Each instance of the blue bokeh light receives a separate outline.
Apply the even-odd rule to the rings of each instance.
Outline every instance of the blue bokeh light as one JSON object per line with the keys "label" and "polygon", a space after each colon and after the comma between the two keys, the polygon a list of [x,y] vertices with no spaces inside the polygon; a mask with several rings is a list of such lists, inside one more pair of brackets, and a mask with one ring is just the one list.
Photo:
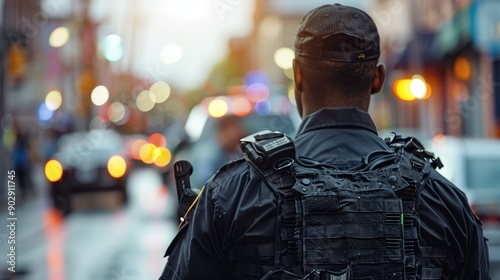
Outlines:
{"label": "blue bokeh light", "polygon": [[255,106],[255,110],[257,113],[258,114],[262,116],[268,115],[272,111],[272,107],[271,103],[267,100],[262,100],[258,102],[257,102]]}
{"label": "blue bokeh light", "polygon": [[37,116],[40,121],[44,122],[48,121],[53,117],[54,113],[54,111],[52,111],[47,107],[45,102],[41,102],[38,107],[37,112]]}
{"label": "blue bokeh light", "polygon": [[251,71],[253,72],[249,72],[245,77],[245,86],[248,86],[257,83],[263,84],[268,86],[269,84],[269,79],[265,73],[258,71]]}

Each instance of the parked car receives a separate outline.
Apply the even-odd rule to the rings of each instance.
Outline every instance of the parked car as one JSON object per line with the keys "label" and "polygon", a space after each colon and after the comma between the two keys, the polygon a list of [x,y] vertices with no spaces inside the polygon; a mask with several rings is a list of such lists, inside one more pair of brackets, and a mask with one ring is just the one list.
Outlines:
{"label": "parked car", "polygon": [[127,201],[127,194],[126,185],[128,174],[127,170],[128,160],[125,149],[125,142],[121,135],[113,130],[97,130],[83,131],[64,135],[59,139],[57,152],[45,165],[45,174],[48,179],[53,206],[63,214],[67,214],[71,212],[76,204],[84,203],[85,194],[95,194],[89,200],[95,202],[103,199],[105,195],[111,193],[115,194],[114,198],[124,205]]}
{"label": "parked car", "polygon": [[255,103],[241,96],[226,96],[210,97],[205,99],[191,110],[186,123],[185,128],[188,139],[186,147],[177,154],[175,161],[183,159],[191,162],[193,166],[193,173],[191,177],[191,185],[195,188],[201,188],[207,179],[216,172],[221,165],[231,160],[242,156],[238,145],[241,138],[250,134],[263,130],[281,131],[293,137],[301,121],[295,107],[286,96],[277,95]]}

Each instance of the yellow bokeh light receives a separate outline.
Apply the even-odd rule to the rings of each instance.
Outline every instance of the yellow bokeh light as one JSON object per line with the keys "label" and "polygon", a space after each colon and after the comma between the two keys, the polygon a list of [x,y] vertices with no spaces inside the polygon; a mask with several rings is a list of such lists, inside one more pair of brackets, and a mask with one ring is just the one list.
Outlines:
{"label": "yellow bokeh light", "polygon": [[91,99],[92,103],[96,105],[96,106],[100,106],[104,104],[108,101],[109,97],[109,92],[107,88],[103,85],[101,85],[94,88],[91,94]]}
{"label": "yellow bokeh light", "polygon": [[455,60],[454,65],[454,73],[457,78],[463,81],[468,81],[471,75],[471,67],[470,63],[468,59],[464,57],[460,57]]}
{"label": "yellow bokeh light", "polygon": [[216,100],[212,100],[208,106],[208,111],[210,115],[211,116],[216,118],[224,116],[228,111],[228,105],[226,101],[221,99],[214,99]]}
{"label": "yellow bokeh light", "polygon": [[169,85],[165,82],[161,81],[155,83],[150,87],[150,91],[154,94],[156,103],[161,103],[165,101],[169,98],[171,90]]}
{"label": "yellow bokeh light", "polygon": [[286,77],[291,80],[294,80],[294,75],[293,68],[289,68],[287,69],[283,69],[283,71]]}
{"label": "yellow bokeh light", "polygon": [[410,87],[411,79],[400,79],[395,82],[393,88],[394,93],[400,100],[407,101],[412,101],[416,98],[415,97],[411,92]]}
{"label": "yellow bokeh light", "polygon": [[52,159],[47,162],[44,169],[46,178],[51,182],[56,182],[62,178],[63,170],[62,165],[56,160]]}
{"label": "yellow bokeh light", "polygon": [[156,152],[156,148],[157,148],[154,144],[150,143],[147,143],[143,145],[140,150],[140,158],[144,163],[148,164],[152,164],[156,160],[158,156],[158,152]]}
{"label": "yellow bokeh light", "polygon": [[46,107],[50,110],[53,111],[57,110],[61,106],[62,102],[62,96],[60,92],[56,90],[52,90],[46,95],[45,102]]}
{"label": "yellow bokeh light", "polygon": [[156,100],[155,95],[149,90],[145,90],[138,94],[136,101],[136,105],[138,109],[144,112],[147,112],[151,110],[155,106]]}
{"label": "yellow bokeh light", "polygon": [[427,82],[426,85],[426,91],[425,96],[421,99],[429,99],[431,95],[432,90],[430,85]]}
{"label": "yellow bokeh light", "polygon": [[69,39],[69,34],[70,36],[69,29],[66,27],[59,27],[55,29],[54,29],[50,35],[49,39],[49,43],[51,47],[57,48],[61,47],[66,44]]}
{"label": "yellow bokeh light", "polygon": [[283,47],[278,49],[277,49],[274,54],[274,60],[275,62],[278,66],[279,67],[283,69],[288,69],[292,68],[293,61],[294,57],[294,51],[291,49],[287,47]]}
{"label": "yellow bokeh light", "polygon": [[289,86],[288,93],[288,98],[292,104],[296,106],[295,92],[295,88],[293,83]]}
{"label": "yellow bokeh light", "polygon": [[126,172],[127,168],[127,166],[126,162],[124,158],[118,155],[116,155],[111,157],[108,161],[107,165],[107,169],[110,175],[115,178],[119,178],[123,176]]}
{"label": "yellow bokeh light", "polygon": [[168,165],[170,163],[171,159],[171,153],[167,148],[163,147],[158,147],[155,149],[155,153],[157,157],[154,162],[154,164],[160,167],[164,167]]}

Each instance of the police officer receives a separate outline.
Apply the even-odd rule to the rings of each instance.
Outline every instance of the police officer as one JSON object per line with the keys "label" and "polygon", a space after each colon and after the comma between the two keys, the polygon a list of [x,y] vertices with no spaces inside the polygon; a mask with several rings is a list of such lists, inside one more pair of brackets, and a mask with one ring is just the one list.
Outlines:
{"label": "police officer", "polygon": [[[364,156],[375,150],[388,150],[386,143],[378,137],[376,128],[368,112],[370,96],[380,91],[386,76],[385,66],[378,63],[380,52],[378,31],[372,19],[364,12],[355,8],[336,4],[318,7],[305,14],[298,28],[294,44],[295,51],[294,70],[295,96],[298,109],[303,121],[294,140],[297,158],[304,157],[341,169],[348,169],[358,164]],[[245,160],[238,160],[224,166],[205,185],[196,204],[167,250],[168,261],[160,279],[260,279],[271,271],[276,271],[276,241],[283,233],[278,230],[276,221],[280,200]],[[480,223],[468,205],[466,196],[450,182],[432,170],[419,195],[416,211],[419,218],[418,239],[418,267],[412,279],[489,279],[489,263],[487,246]],[[350,279],[357,279],[356,275],[374,275],[374,279],[409,279],[411,277],[375,278],[385,272],[376,270],[359,272],[354,265]]]}

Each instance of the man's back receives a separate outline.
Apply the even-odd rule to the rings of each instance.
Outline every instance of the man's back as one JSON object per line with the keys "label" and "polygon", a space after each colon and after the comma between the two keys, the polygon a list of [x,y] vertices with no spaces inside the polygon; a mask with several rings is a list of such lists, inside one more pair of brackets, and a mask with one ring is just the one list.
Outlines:
{"label": "man's back", "polygon": [[[245,162],[240,160],[227,165],[206,184],[204,192],[189,223],[183,230],[188,237],[182,247],[173,244],[173,251],[169,253],[171,257],[183,256],[188,258],[169,260],[169,266],[183,279],[198,279],[202,277],[213,279],[259,279],[267,272],[275,269],[276,241],[280,230],[277,224],[277,213],[283,202],[250,166]],[[488,279],[486,275],[481,275],[479,271],[488,271],[480,266],[488,266],[486,248],[480,227],[467,205],[466,196],[433,170],[427,183],[420,192],[420,202],[416,210],[420,220],[418,261],[426,270],[420,272],[423,279]],[[376,135],[375,128],[368,114],[352,108],[321,110],[305,119],[294,142],[296,147],[297,158],[313,158],[317,162],[329,164],[341,169],[346,169],[359,164],[364,156],[376,150],[389,150],[388,146]],[[338,123],[329,122],[333,117]]]}
{"label": "man's back", "polygon": [[[330,230],[327,234],[314,232],[303,212],[311,208],[304,201],[307,191],[321,192],[317,186],[309,186],[310,178],[301,178],[300,184],[294,185],[299,180],[285,173],[263,173],[242,159],[225,165],[206,184],[195,206],[167,251],[169,258],[162,279],[260,279],[265,275],[273,279],[291,269],[297,279],[316,279],[309,272],[316,269],[333,270],[327,279],[430,279],[489,279],[488,251],[480,224],[468,205],[465,195],[436,172],[429,169],[425,162],[399,157],[405,165],[395,166],[395,172],[406,170],[393,178],[386,176],[387,184],[395,180],[414,188],[401,187],[404,193],[394,195],[377,193],[373,203],[369,195],[359,194],[360,199],[338,195],[339,200],[318,198],[319,210],[325,210],[323,221]],[[375,151],[377,156],[389,153],[390,148],[377,135],[375,126],[368,113],[371,96],[381,91],[386,77],[385,65],[377,63],[380,56],[380,39],[375,23],[368,14],[356,8],[336,4],[317,7],[304,15],[298,27],[294,43],[295,57],[293,61],[294,90],[297,109],[303,121],[295,139],[295,159],[305,164],[314,162],[332,167],[336,170],[357,169],[365,156]],[[353,177],[347,184],[354,187],[358,179],[371,181],[362,187],[367,190],[381,182],[386,187],[386,181],[377,182],[375,172],[369,172],[366,178]],[[279,169],[286,168],[286,162],[275,162],[263,159],[263,164]],[[332,220],[332,208],[346,213],[344,220]],[[388,222],[391,233],[376,223],[380,219]],[[371,220],[368,209],[376,209],[378,220]],[[259,155],[249,150],[245,152],[258,163]],[[373,225],[373,233],[366,227],[366,233],[361,223]],[[273,150],[277,142],[262,149]],[[383,201],[386,197],[388,201],[386,209]],[[321,236],[316,241],[307,238]],[[321,250],[322,256],[318,255],[315,249]]]}

